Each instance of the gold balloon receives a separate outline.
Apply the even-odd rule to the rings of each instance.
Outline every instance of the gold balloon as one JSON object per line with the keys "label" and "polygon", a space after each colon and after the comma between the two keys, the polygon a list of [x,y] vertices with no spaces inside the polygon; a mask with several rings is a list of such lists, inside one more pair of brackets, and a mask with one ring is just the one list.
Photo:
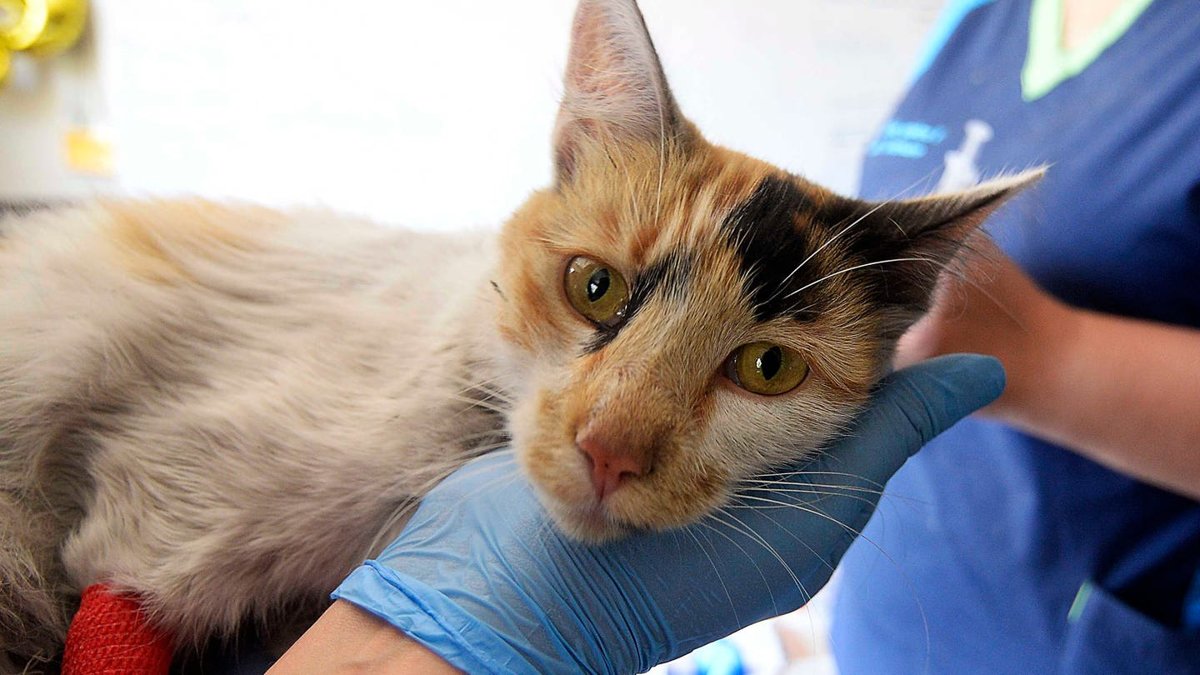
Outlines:
{"label": "gold balloon", "polygon": [[0,0],[0,44],[12,51],[28,51],[37,56],[50,56],[67,50],[79,40],[87,20],[88,10],[88,0]]}

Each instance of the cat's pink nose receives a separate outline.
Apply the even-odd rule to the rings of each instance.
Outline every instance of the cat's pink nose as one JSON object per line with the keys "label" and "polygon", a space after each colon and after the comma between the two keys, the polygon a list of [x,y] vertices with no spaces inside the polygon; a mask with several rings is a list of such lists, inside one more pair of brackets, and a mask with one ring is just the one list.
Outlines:
{"label": "cat's pink nose", "polygon": [[602,501],[620,487],[627,479],[643,475],[646,469],[644,461],[604,434],[590,429],[583,429],[576,435],[576,446],[589,463],[591,481],[598,501]]}

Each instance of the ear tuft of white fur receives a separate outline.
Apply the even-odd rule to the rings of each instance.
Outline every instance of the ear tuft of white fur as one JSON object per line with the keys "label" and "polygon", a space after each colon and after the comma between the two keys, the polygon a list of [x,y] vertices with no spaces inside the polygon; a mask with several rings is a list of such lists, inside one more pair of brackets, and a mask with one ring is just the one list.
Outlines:
{"label": "ear tuft of white fur", "polygon": [[557,172],[560,179],[571,177],[581,152],[590,144],[610,145],[639,141],[656,141],[673,135],[680,126],[680,118],[643,18],[634,0],[580,0],[573,22],[571,43],[564,81],[564,95],[556,124],[554,145]]}

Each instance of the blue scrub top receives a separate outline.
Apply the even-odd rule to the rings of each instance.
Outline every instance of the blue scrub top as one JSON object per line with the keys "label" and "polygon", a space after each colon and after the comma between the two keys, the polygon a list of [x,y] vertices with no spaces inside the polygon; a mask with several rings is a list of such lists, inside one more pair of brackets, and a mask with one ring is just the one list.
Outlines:
{"label": "blue scrub top", "polygon": [[[1200,563],[1200,504],[1115,473],[1081,456],[991,422],[970,419],[933,441],[890,482],[880,509],[844,561],[845,576],[835,617],[834,648],[842,673],[1200,673],[1200,589],[1195,586]],[[1041,165],[1051,166],[1044,183],[1003,209],[987,228],[1003,249],[1046,290],[1074,306],[1175,324],[1200,327],[1200,4],[1192,0],[1158,0],[1145,7],[1081,72],[1055,74],[1055,63],[1030,63],[1031,6],[1044,0],[961,2],[914,85],[869,149],[862,181],[863,196],[882,199],[936,188],[961,188],[976,179]]]}

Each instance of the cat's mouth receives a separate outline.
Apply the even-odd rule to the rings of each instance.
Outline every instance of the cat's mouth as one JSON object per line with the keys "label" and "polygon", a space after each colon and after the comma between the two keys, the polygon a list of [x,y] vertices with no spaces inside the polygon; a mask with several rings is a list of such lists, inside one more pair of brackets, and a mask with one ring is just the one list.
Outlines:
{"label": "cat's mouth", "polygon": [[626,535],[635,528],[631,525],[618,520],[603,503],[597,502],[588,507],[566,511],[551,508],[550,512],[554,516],[557,527],[568,535],[584,541],[599,542],[615,539]]}
{"label": "cat's mouth", "polygon": [[663,530],[686,526],[699,520],[719,506],[725,493],[720,482],[697,480],[670,466],[659,467],[650,475],[633,478],[610,493],[599,492],[590,478],[588,464],[573,447],[529,447],[518,452],[523,468],[537,490],[540,499],[559,529],[566,535],[584,541],[597,543],[622,537],[639,530]]}
{"label": "cat's mouth", "polygon": [[632,497],[631,486],[624,486],[611,494],[597,494],[589,480],[587,463],[579,455],[573,456],[567,452],[541,447],[518,452],[524,471],[531,480],[541,501],[559,529],[568,536],[585,541],[598,542],[618,538],[636,527],[621,515],[629,509],[627,503]]}
{"label": "cat's mouth", "polygon": [[514,406],[511,425],[513,446],[520,464],[559,530],[570,537],[591,542],[610,540],[637,530],[663,530],[686,526],[699,520],[723,504],[731,479],[718,463],[707,461],[705,448],[693,447],[695,428],[681,422],[690,408],[652,388],[642,386],[637,397],[626,400],[598,395],[572,395],[573,391],[588,393],[587,386],[574,386],[565,392],[541,390]]}

